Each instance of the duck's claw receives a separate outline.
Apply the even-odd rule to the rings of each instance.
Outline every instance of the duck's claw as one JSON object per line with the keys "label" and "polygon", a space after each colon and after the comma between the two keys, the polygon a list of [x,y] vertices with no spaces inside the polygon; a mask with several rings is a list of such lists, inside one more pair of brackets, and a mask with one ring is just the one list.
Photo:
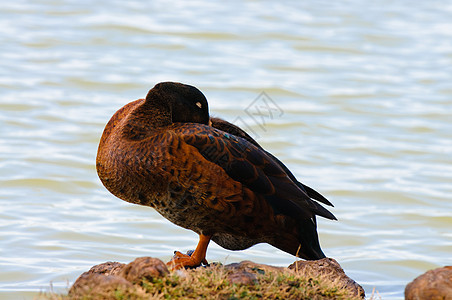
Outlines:
{"label": "duck's claw", "polygon": [[173,257],[170,262],[167,263],[167,266],[171,269],[175,270],[183,268],[192,268],[200,266],[203,262],[206,266],[208,264],[205,258],[208,245],[210,241],[211,236],[200,234],[199,237],[199,241],[197,246],[195,250],[187,252],[187,254],[182,254],[181,252],[175,251]]}
{"label": "duck's claw", "polygon": [[186,255],[178,251],[174,251],[174,253],[173,257],[167,264],[168,267],[174,270],[180,269],[183,268],[194,268],[202,265],[208,265],[207,259],[194,256],[193,257],[194,250],[189,250]]}

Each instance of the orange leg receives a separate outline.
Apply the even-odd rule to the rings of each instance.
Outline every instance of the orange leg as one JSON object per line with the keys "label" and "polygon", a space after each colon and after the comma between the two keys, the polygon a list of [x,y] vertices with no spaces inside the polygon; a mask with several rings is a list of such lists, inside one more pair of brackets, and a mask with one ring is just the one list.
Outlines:
{"label": "orange leg", "polygon": [[174,270],[179,269],[186,267],[196,267],[201,265],[201,263],[208,264],[205,258],[208,245],[211,237],[201,234],[199,236],[199,241],[197,246],[194,252],[190,255],[179,253],[181,252],[175,251],[174,257],[167,264],[167,266]]}

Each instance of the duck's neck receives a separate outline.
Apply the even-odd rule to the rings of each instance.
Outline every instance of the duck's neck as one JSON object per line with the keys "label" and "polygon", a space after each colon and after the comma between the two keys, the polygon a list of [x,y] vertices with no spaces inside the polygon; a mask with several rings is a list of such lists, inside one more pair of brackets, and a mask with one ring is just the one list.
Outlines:
{"label": "duck's neck", "polygon": [[170,109],[163,103],[157,103],[149,101],[145,101],[134,109],[128,116],[123,126],[123,133],[126,138],[133,140],[140,140],[150,136],[150,135],[164,127],[168,126],[172,123]]}

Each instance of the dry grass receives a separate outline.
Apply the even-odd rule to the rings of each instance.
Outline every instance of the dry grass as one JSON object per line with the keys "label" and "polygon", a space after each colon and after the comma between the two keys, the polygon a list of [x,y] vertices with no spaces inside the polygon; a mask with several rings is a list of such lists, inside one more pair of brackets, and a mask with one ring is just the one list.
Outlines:
{"label": "dry grass", "polygon": [[155,278],[150,281],[144,281],[127,290],[113,289],[104,292],[81,297],[49,293],[40,295],[38,299],[64,300],[75,299],[181,299],[308,299],[361,299],[351,291],[340,286],[338,282],[331,281],[331,277],[297,273],[287,269],[277,272],[271,271],[255,270],[256,279],[253,284],[232,284],[228,276],[232,273],[220,265],[207,268],[200,268],[192,270],[173,272],[164,277]]}

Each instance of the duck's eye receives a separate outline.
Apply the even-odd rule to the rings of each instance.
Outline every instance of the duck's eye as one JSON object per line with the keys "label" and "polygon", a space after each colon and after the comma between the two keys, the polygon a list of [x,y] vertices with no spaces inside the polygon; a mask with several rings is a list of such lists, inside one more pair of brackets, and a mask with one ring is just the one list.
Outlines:
{"label": "duck's eye", "polygon": [[199,102],[194,103],[197,105],[195,106],[199,106],[197,107],[202,108],[202,104],[203,103]]}

